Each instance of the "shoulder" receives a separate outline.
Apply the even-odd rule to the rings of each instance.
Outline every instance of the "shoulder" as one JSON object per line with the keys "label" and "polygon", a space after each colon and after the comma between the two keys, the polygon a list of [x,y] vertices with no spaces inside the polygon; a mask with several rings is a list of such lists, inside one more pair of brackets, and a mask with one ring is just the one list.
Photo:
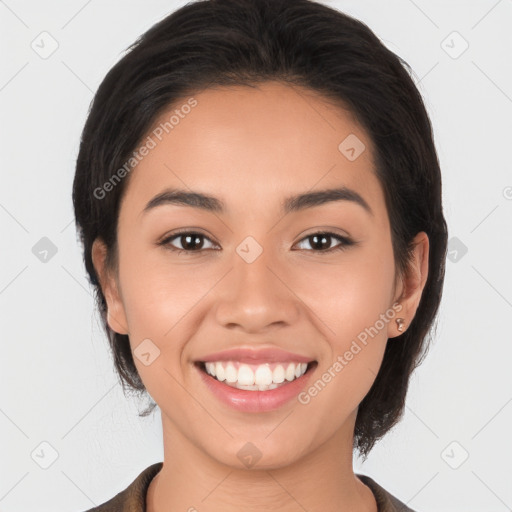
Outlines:
{"label": "shoulder", "polygon": [[387,491],[374,480],[370,477],[365,475],[357,474],[355,475],[366,485],[371,489],[376,499],[378,508],[378,512],[416,512],[410,508]]}
{"label": "shoulder", "polygon": [[121,512],[125,511],[136,512],[145,512],[146,508],[146,496],[149,485],[154,477],[160,470],[164,464],[161,461],[148,467],[139,474],[126,489],[123,490],[106,502],[98,506],[88,510],[85,512]]}

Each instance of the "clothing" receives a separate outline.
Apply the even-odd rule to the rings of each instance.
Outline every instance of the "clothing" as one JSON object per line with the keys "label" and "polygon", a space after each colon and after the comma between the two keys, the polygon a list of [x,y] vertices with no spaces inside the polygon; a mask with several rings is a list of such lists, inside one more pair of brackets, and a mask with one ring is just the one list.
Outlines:
{"label": "clothing", "polygon": [[[146,496],[148,488],[152,480],[163,466],[162,462],[154,464],[143,470],[135,480],[125,489],[103,504],[88,510],[85,512],[146,512]],[[378,512],[415,512],[385,490],[370,477],[365,475],[356,474],[361,481],[371,489],[374,494],[378,507]]]}

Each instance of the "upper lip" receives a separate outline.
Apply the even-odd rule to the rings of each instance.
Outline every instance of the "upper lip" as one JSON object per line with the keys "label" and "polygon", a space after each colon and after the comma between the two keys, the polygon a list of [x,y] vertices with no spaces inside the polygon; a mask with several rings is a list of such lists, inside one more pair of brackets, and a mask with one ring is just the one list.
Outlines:
{"label": "upper lip", "polygon": [[223,361],[231,360],[249,364],[261,364],[267,362],[297,362],[308,363],[314,361],[313,358],[275,348],[266,348],[258,349],[241,347],[209,354],[199,359],[200,362]]}

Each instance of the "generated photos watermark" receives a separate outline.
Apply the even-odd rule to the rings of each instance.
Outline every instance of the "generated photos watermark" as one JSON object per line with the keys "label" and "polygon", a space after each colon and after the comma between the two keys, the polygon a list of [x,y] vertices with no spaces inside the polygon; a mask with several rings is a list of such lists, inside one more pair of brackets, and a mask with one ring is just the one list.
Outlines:
{"label": "generated photos watermark", "polygon": [[297,398],[299,402],[304,405],[310,403],[311,399],[324,389],[328,383],[332,381],[354,358],[368,343],[368,337],[374,338],[395,316],[399,312],[404,308],[401,303],[395,303],[386,312],[381,314],[378,320],[371,326],[366,328],[358,334],[356,338],[352,342],[349,349],[345,351],[342,355],[338,355],[335,361],[308,389],[301,392]]}
{"label": "generated photos watermark", "polygon": [[102,186],[96,187],[93,192],[95,198],[101,200],[120,183],[123,178],[132,171],[135,166],[145,158],[157,145],[163,138],[165,134],[169,134],[191,111],[198,103],[196,99],[192,97],[179,108],[173,110],[167,121],[161,123],[148,135],[144,141],[132,155]]}

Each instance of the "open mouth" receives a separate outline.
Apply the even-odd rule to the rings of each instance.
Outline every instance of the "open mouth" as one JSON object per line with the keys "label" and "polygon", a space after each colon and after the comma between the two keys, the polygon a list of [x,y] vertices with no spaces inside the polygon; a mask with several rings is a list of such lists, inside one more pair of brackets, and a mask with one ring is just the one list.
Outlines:
{"label": "open mouth", "polygon": [[316,360],[307,363],[291,362],[277,362],[258,364],[253,364],[241,363],[237,361],[196,361],[194,364],[204,373],[215,380],[235,389],[250,391],[269,391],[286,385],[298,379],[314,370],[318,364]]}

